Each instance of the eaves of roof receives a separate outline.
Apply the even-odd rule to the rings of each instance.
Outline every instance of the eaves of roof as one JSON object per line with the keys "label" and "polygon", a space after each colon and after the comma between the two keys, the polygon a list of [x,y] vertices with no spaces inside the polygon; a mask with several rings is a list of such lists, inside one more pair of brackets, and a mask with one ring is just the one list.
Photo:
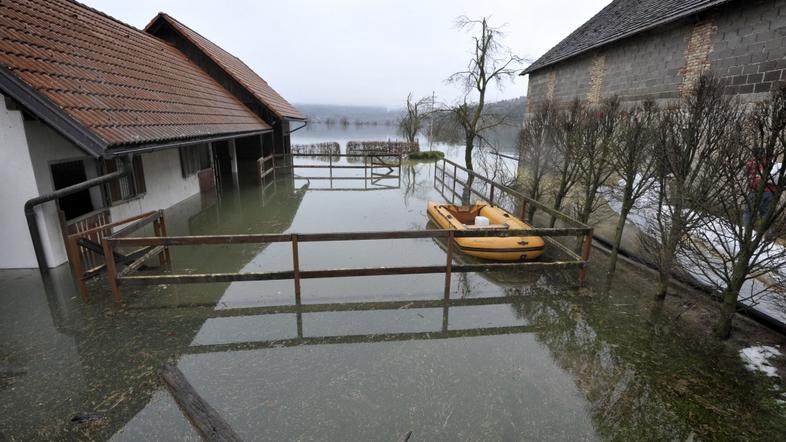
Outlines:
{"label": "eaves of roof", "polygon": [[613,2],[590,19],[525,69],[519,75],[525,75],[567,60],[585,53],[650,30],[696,14],[734,0],[710,0],[694,8],[686,9],[670,15],[665,15],[658,19],[629,29],[597,40],[583,45],[581,41],[571,41],[581,37],[581,31],[590,26],[595,22],[603,19],[604,13],[617,2]]}

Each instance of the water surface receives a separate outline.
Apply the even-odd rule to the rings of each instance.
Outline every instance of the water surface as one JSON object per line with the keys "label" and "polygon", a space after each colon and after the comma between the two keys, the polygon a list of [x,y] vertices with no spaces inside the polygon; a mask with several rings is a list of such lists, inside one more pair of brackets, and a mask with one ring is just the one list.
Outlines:
{"label": "water surface", "polygon": [[[197,436],[156,375],[164,362],[174,362],[202,397],[242,436],[249,440],[397,440],[412,431],[412,440],[633,440],[710,439],[781,440],[786,427],[781,386],[762,375],[748,371],[736,351],[675,318],[680,306],[653,315],[649,303],[652,278],[622,264],[616,288],[608,295],[599,291],[606,257],[595,252],[587,289],[575,287],[575,273],[453,275],[449,299],[443,298],[443,275],[421,275],[303,280],[302,306],[295,305],[292,281],[167,286],[124,290],[125,307],[112,306],[102,280],[91,283],[92,302],[83,306],[64,266],[43,280],[35,270],[0,271],[0,432],[8,440],[48,439],[197,440]],[[425,201],[446,199],[441,187],[435,189],[432,164],[406,164],[395,179],[333,181],[301,178],[321,171],[295,171],[299,177],[281,176],[266,192],[257,187],[229,188],[221,195],[199,195],[166,212],[171,234],[262,233],[425,229]],[[446,254],[432,239],[301,244],[300,258],[303,269],[442,264]],[[273,271],[291,269],[291,248],[286,244],[178,247],[171,256],[177,272]],[[374,134],[351,133],[346,139],[371,138]],[[336,176],[361,176],[362,171],[345,170]],[[330,133],[313,134],[312,138],[330,142]],[[76,415],[87,422],[71,422]]]}

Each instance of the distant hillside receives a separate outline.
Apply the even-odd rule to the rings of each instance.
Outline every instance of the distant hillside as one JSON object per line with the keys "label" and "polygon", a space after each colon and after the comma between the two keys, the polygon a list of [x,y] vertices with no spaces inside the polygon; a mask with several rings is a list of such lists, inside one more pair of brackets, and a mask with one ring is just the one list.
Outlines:
{"label": "distant hillside", "polygon": [[[294,104],[298,109],[306,115],[311,123],[340,123],[343,119],[348,123],[372,124],[371,123],[395,125],[404,111],[404,107],[391,109],[383,107],[366,106],[331,105],[326,104]],[[526,96],[491,103],[487,103],[487,108],[490,112],[509,115],[511,121],[523,121]]]}
{"label": "distant hillside", "polygon": [[364,123],[372,123],[370,122],[383,123],[389,122],[392,124],[396,122],[403,111],[403,108],[390,110],[384,107],[362,106],[331,105],[319,104],[296,104],[297,109],[304,113],[312,123],[337,123],[344,119],[351,123],[359,122]]}

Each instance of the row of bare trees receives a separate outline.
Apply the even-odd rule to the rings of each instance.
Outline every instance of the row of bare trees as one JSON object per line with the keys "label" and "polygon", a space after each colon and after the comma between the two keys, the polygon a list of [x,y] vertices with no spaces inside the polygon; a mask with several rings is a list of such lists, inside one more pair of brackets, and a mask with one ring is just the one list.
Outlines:
{"label": "row of bare trees", "polygon": [[734,98],[724,95],[722,85],[713,77],[705,76],[698,80],[692,93],[680,101],[660,108],[651,102],[623,107],[615,97],[594,106],[578,101],[563,109],[557,109],[553,103],[542,103],[526,122],[520,137],[521,159],[526,190],[536,199],[548,198],[556,210],[571,209],[579,220],[588,224],[596,213],[611,200],[616,201],[618,215],[606,283],[612,284],[627,218],[635,209],[647,224],[640,225],[642,242],[658,269],[659,277],[655,300],[661,303],[667,295],[673,272],[680,266],[702,276],[702,282],[713,286],[722,296],[721,315],[714,332],[723,339],[731,334],[732,320],[742,296],[752,298],[764,291],[783,289],[784,279],[766,276],[786,263],[786,249],[776,242],[786,231],[785,219],[786,199],[781,197],[786,184],[783,178],[786,168],[779,167],[786,156],[786,87],[774,92],[768,100],[754,105],[744,105]]}

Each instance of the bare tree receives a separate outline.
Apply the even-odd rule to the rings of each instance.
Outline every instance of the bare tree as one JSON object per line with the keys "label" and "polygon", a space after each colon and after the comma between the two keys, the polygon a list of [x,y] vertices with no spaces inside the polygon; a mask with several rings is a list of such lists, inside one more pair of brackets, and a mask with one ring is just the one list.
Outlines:
{"label": "bare tree", "polygon": [[657,163],[655,156],[656,137],[658,110],[654,102],[646,101],[641,105],[625,111],[621,114],[617,135],[612,144],[610,158],[610,164],[615,173],[619,178],[619,183],[612,191],[618,194],[621,206],[612,244],[612,249],[606,282],[608,286],[612,283],[618,258],[621,241],[628,216],[638,201],[651,190],[656,179]]}
{"label": "bare tree", "polygon": [[501,88],[506,81],[514,77],[519,71],[522,60],[501,43],[504,35],[500,28],[496,28],[489,25],[486,17],[476,20],[461,15],[456,21],[457,28],[472,31],[479,27],[479,33],[473,37],[474,48],[466,69],[453,74],[448,78],[448,82],[460,84],[463,88],[463,96],[458,103],[449,110],[461,127],[464,135],[465,149],[465,161],[467,169],[473,170],[473,150],[479,137],[486,131],[506,123],[504,115],[493,115],[486,110],[486,95],[491,87],[496,86]]}
{"label": "bare tree", "polygon": [[[526,120],[520,133],[518,141],[520,162],[524,171],[525,190],[534,200],[540,200],[544,192],[544,179],[551,171],[554,161],[553,155],[554,133],[556,122],[556,114],[553,103],[549,100],[538,105],[532,116]],[[529,206],[528,219],[532,219],[537,208],[534,204]]]}
{"label": "bare tree", "polygon": [[[585,106],[576,98],[567,111],[560,112],[557,117],[554,135],[554,144],[558,173],[558,182],[553,193],[553,208],[558,211],[562,209],[564,201],[575,185],[578,179],[580,155],[580,142],[579,129],[586,112]],[[555,217],[551,215],[550,226],[554,226],[556,221]]]}
{"label": "bare tree", "polygon": [[721,315],[715,326],[715,334],[724,340],[731,335],[733,319],[743,287],[750,280],[749,288],[742,299],[753,305],[756,297],[766,291],[778,291],[784,289],[784,280],[766,276],[786,263],[786,249],[774,241],[786,233],[786,200],[782,196],[786,188],[785,169],[781,163],[786,156],[786,86],[771,94],[771,98],[757,105],[746,116],[744,125],[732,133],[741,135],[734,142],[726,143],[719,153],[719,161],[714,165],[720,170],[715,185],[724,189],[714,200],[703,201],[700,207],[701,219],[688,238],[685,256],[703,276],[703,280],[722,293]]}
{"label": "bare tree", "polygon": [[655,299],[662,302],[667,294],[678,248],[701,219],[697,207],[707,201],[714,201],[723,189],[717,185],[719,153],[733,131],[738,117],[737,108],[729,97],[723,96],[722,87],[717,79],[706,75],[699,78],[690,95],[683,99],[680,107],[664,111],[660,126],[658,177],[655,186],[658,193],[654,216],[650,224],[650,232],[654,237],[656,261],[659,273],[659,281]]}
{"label": "bare tree", "polygon": [[589,223],[590,218],[598,209],[601,203],[599,196],[599,190],[608,180],[614,172],[611,161],[612,147],[619,118],[619,101],[616,96],[604,100],[601,106],[596,108],[585,108],[578,128],[579,145],[578,158],[578,183],[580,190],[576,204],[577,219],[583,223]]}
{"label": "bare tree", "polygon": [[408,93],[405,112],[398,123],[399,130],[408,142],[414,143],[418,133],[422,127],[425,119],[428,114],[428,107],[431,103],[429,97],[424,97],[414,101],[412,93]]}

